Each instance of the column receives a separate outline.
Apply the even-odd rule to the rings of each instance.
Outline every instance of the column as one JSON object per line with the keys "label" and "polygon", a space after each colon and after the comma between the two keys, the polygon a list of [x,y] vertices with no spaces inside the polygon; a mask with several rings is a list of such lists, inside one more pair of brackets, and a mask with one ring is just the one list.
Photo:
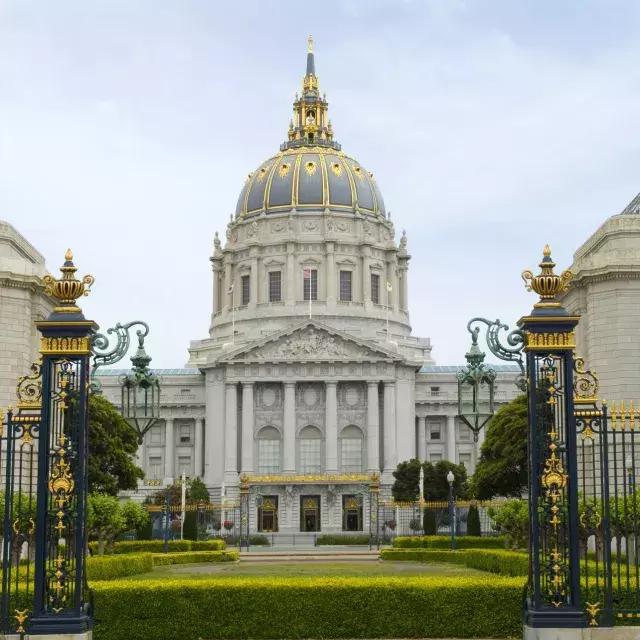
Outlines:
{"label": "column", "polygon": [[285,297],[287,306],[294,306],[294,284],[295,280],[294,267],[294,243],[287,243],[287,263],[286,282]]}
{"label": "column", "polygon": [[334,243],[327,243],[327,272],[326,276],[327,290],[327,303],[335,303],[336,299],[336,283],[335,266]]}
{"label": "column", "polygon": [[235,484],[237,480],[237,384],[232,382],[226,382],[225,387],[225,473],[224,481],[228,484]]}
{"label": "column", "polygon": [[390,474],[395,470],[397,465],[396,444],[396,414],[395,391],[395,382],[384,382],[384,472]]}
{"label": "column", "polygon": [[220,310],[219,303],[220,297],[219,293],[220,283],[220,279],[219,275],[220,269],[217,259],[214,263],[212,259],[213,283],[213,312],[214,316]]}
{"label": "column", "polygon": [[174,418],[167,418],[165,422],[165,478],[173,482],[174,475],[175,451]]}
{"label": "column", "polygon": [[252,474],[254,470],[253,465],[254,437],[253,438],[254,420],[254,382],[242,383],[242,462],[241,467],[242,473]]}
{"label": "column", "polygon": [[379,450],[379,406],[378,385],[378,381],[368,381],[367,387],[367,473],[379,473],[380,469]]}
{"label": "column", "polygon": [[194,456],[194,472],[196,477],[200,478],[203,474],[203,460],[204,456],[203,445],[203,423],[204,421],[202,417],[197,417],[195,420]]}
{"label": "column", "polygon": [[418,418],[418,456],[421,462],[426,461],[426,417],[420,416]]}
{"label": "column", "polygon": [[[250,293],[249,308],[256,308],[258,301],[259,286],[258,279],[259,272],[258,267],[258,259],[256,255],[253,255],[251,262],[250,283]],[[253,252],[258,251],[254,247]]]}
{"label": "column", "polygon": [[284,474],[290,474],[295,473],[296,467],[295,444],[296,444],[295,423],[295,382],[284,382],[284,426],[283,430],[284,442]]}
{"label": "column", "polygon": [[226,305],[228,311],[230,311],[232,303],[232,296],[228,294],[228,292],[233,282],[232,266],[228,260],[225,265],[225,289],[222,295],[226,296],[226,302],[221,306],[225,307]]}
{"label": "column", "polygon": [[401,297],[400,308],[405,311],[408,311],[408,266],[405,262],[400,271],[401,281],[401,287],[400,291]]}
{"label": "column", "polygon": [[363,251],[362,264],[362,291],[363,295],[362,299],[365,305],[371,302],[370,266],[370,249],[368,246],[364,246],[362,250]]}
{"label": "column", "polygon": [[447,460],[456,464],[456,442],[455,421],[455,417],[449,414],[446,418],[446,442]]}
{"label": "column", "polygon": [[[394,306],[394,301],[396,293],[396,289],[394,281],[395,277],[394,273],[395,269],[394,263],[391,261],[387,261],[387,272],[386,281],[388,281],[384,283],[384,289],[387,293],[387,306],[392,307]],[[392,291],[388,291],[387,282],[391,283],[392,287]]]}
{"label": "column", "polygon": [[205,439],[205,483],[209,486],[222,484],[224,468],[225,434],[224,424],[225,416],[225,398],[224,383],[221,378],[221,371],[207,370],[206,375],[206,402],[205,425],[206,432]]}
{"label": "column", "polygon": [[325,382],[325,386],[326,400],[325,404],[326,408],[325,425],[325,447],[326,455],[325,472],[328,474],[337,474],[338,468],[338,458],[337,447],[338,443],[337,426],[337,382]]}

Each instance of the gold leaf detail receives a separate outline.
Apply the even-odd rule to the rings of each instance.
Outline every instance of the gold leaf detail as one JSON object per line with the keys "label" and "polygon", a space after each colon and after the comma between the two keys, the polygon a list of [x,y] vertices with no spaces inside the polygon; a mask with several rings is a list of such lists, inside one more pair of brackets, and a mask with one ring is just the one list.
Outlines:
{"label": "gold leaf detail", "polygon": [[334,162],[331,164],[331,168],[333,172],[337,177],[341,177],[343,169],[342,165],[338,162]]}
{"label": "gold leaf detail", "polygon": [[279,178],[284,179],[289,172],[291,167],[290,163],[285,162],[280,166],[279,171]]}
{"label": "gold leaf detail", "polygon": [[307,161],[304,166],[305,170],[309,176],[313,176],[315,174],[317,167],[317,163],[313,161]]}
{"label": "gold leaf detail", "polygon": [[364,180],[364,174],[362,170],[359,166],[353,165],[353,169],[356,175],[360,180]]}

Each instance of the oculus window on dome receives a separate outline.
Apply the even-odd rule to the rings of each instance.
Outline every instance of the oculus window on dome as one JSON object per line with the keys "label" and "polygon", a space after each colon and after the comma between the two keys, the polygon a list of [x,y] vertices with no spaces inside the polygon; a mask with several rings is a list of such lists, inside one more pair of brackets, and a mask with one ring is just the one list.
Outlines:
{"label": "oculus window on dome", "polygon": [[356,210],[362,215],[387,217],[384,202],[372,174],[357,161],[343,152],[340,144],[335,140],[333,126],[328,114],[329,105],[325,93],[320,94],[319,79],[316,75],[313,42],[309,36],[306,71],[303,77],[301,94],[296,93],[293,105],[294,116],[289,123],[286,141],[281,144],[279,153],[259,165],[248,177],[238,199],[236,210],[236,218],[289,212],[293,208],[304,212],[317,211],[322,213],[326,210],[355,214]]}

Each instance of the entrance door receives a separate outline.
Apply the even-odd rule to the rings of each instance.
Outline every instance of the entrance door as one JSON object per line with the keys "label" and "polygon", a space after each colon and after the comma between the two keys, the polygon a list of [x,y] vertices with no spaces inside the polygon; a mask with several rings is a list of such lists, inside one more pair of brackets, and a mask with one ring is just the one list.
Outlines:
{"label": "entrance door", "polygon": [[355,496],[343,495],[343,530],[348,531],[362,531],[362,508]]}
{"label": "entrance door", "polygon": [[320,496],[301,496],[300,511],[300,530],[303,532],[317,532],[321,530]]}
{"label": "entrance door", "polygon": [[262,505],[258,510],[258,532],[278,532],[278,496],[265,496]]}

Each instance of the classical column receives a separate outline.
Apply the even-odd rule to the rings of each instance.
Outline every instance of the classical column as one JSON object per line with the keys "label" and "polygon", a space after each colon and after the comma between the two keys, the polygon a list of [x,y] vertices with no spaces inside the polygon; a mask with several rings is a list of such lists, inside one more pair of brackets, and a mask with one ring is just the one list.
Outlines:
{"label": "classical column", "polygon": [[446,415],[446,442],[447,460],[456,464],[456,443],[455,420],[455,416],[451,415]]}
{"label": "classical column", "polygon": [[362,291],[363,295],[362,299],[365,305],[371,302],[370,266],[370,247],[366,245],[362,247]]}
{"label": "classical column", "polygon": [[325,470],[326,474],[337,474],[338,468],[338,458],[337,447],[338,443],[337,426],[337,382],[325,382],[326,401],[325,406],[326,406],[325,427],[326,431],[325,444],[326,457]]}
{"label": "classical column", "polygon": [[380,469],[379,450],[379,406],[378,385],[378,381],[369,381],[367,384],[368,397],[367,395],[367,473],[379,473]]}
{"label": "classical column", "polygon": [[336,299],[336,283],[335,266],[334,243],[328,242],[326,246],[327,256],[327,272],[326,276],[327,290],[327,303],[335,303]]}
{"label": "classical column", "polygon": [[[387,263],[387,272],[386,281],[384,284],[384,289],[387,293],[387,300],[386,304],[390,307],[394,307],[394,302],[397,288],[394,281],[395,277],[395,265],[390,259]],[[391,284],[393,290],[389,291],[388,289],[387,282]]]}
{"label": "classical column", "polygon": [[396,413],[395,390],[395,382],[384,382],[384,472],[390,474],[395,470],[397,465],[396,442]]}
{"label": "classical column", "polygon": [[213,314],[215,315],[220,309],[219,303],[220,299],[220,271],[219,260],[212,260],[213,282]]}
{"label": "classical column", "polygon": [[258,259],[256,253],[258,249],[254,247],[252,250],[253,254],[251,262],[250,283],[250,293],[249,308],[256,308],[258,301],[259,284],[258,280],[259,276]]}
{"label": "classical column", "polygon": [[295,280],[294,267],[294,253],[295,247],[294,243],[287,243],[287,265],[285,297],[287,306],[294,306],[294,290],[295,286],[294,284]]}
{"label": "classical column", "polygon": [[167,418],[165,421],[165,471],[164,476],[172,482],[174,477],[175,451],[174,418]]}
{"label": "classical column", "polygon": [[225,269],[224,273],[225,277],[225,289],[223,295],[227,298],[223,305],[222,300],[221,302],[222,306],[227,308],[230,311],[232,303],[232,296],[227,294],[233,282],[232,266],[229,260],[225,260]]}
{"label": "classical column", "polygon": [[227,382],[225,385],[225,475],[224,481],[228,484],[234,484],[237,480],[237,384],[233,382]]}
{"label": "classical column", "polygon": [[426,417],[420,416],[418,418],[418,456],[421,462],[426,461]]}
{"label": "classical column", "polygon": [[197,417],[195,421],[194,456],[194,469],[195,477],[201,478],[203,474],[203,461],[204,457],[203,444],[203,418]]}
{"label": "classical column", "polygon": [[295,429],[295,382],[284,382],[284,427],[283,431],[284,447],[284,474],[290,474],[295,473],[296,468],[295,451],[296,438]]}
{"label": "classical column", "polygon": [[225,436],[224,424],[225,418],[225,394],[221,371],[206,370],[206,402],[205,425],[206,430],[205,443],[205,482],[208,486],[215,485],[220,485],[223,481],[224,466]]}
{"label": "classical column", "polygon": [[408,311],[408,266],[405,262],[400,269],[401,284],[400,287],[400,308],[405,311]]}
{"label": "classical column", "polygon": [[242,462],[241,467],[242,473],[253,474],[253,450],[254,440],[253,436],[254,422],[254,382],[243,383],[242,384]]}

